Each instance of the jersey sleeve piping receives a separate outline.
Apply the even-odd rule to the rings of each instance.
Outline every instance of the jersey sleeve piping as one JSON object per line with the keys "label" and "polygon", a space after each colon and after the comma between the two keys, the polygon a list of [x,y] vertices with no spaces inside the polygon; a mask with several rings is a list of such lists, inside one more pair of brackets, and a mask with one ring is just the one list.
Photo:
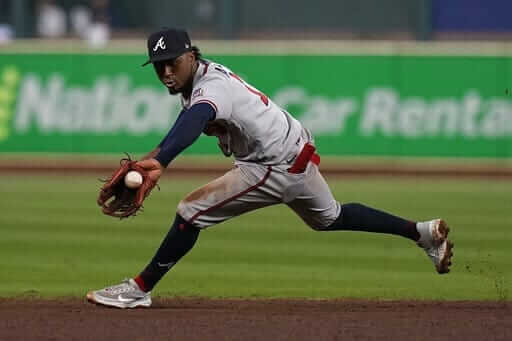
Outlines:
{"label": "jersey sleeve piping", "polygon": [[202,77],[203,76],[207,73],[209,65],[209,63],[204,63],[204,68],[202,73]]}
{"label": "jersey sleeve piping", "polygon": [[215,113],[218,113],[218,109],[215,103],[207,99],[202,99],[198,101],[193,104],[205,103],[210,105],[214,109]]}

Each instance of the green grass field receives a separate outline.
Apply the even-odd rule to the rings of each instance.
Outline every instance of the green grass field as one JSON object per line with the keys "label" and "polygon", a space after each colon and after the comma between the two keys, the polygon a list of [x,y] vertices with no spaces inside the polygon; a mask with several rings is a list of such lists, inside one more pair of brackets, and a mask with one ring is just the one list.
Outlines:
{"label": "green grass field", "polygon": [[[202,232],[195,248],[167,275],[154,292],[156,296],[339,298],[344,297],[394,299],[489,300],[510,300],[512,280],[512,182],[493,180],[331,179],[332,190],[341,202],[359,202],[416,220],[443,216],[452,228],[451,238],[455,243],[455,262],[449,275],[438,276],[424,253],[412,243],[399,237],[353,232],[316,232],[310,229],[284,205],[271,207],[242,216]],[[88,290],[100,288],[137,274],[150,259],[173,220],[177,203],[185,194],[203,183],[206,179],[163,179],[160,191],[155,191],[147,201],[145,212],[133,219],[120,221],[102,215],[95,203],[99,183],[94,175],[55,177],[27,175],[22,177],[4,175],[0,180],[1,199],[0,236],[0,296],[83,296]]]}

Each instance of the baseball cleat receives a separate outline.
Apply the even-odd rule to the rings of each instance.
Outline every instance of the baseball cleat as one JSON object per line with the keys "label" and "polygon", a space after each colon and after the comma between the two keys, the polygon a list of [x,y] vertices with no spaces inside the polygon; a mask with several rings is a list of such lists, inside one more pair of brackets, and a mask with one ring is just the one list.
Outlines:
{"label": "baseball cleat", "polygon": [[420,238],[416,244],[424,249],[428,256],[433,262],[438,273],[442,274],[450,272],[451,260],[453,253],[454,244],[447,239],[449,231],[449,229],[444,220],[439,219],[417,223],[417,229],[420,234]]}
{"label": "baseball cleat", "polygon": [[132,279],[126,279],[120,284],[108,287],[100,290],[88,292],[86,296],[89,302],[112,307],[123,308],[150,307],[152,303],[150,292],[145,292],[140,290],[136,282]]}

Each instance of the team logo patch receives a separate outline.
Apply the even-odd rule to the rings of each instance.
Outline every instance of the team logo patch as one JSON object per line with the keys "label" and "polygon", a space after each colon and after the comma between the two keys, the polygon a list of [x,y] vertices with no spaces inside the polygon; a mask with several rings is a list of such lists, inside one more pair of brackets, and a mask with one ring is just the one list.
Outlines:
{"label": "team logo patch", "polygon": [[199,88],[194,90],[191,97],[192,99],[198,97],[203,96],[203,89],[201,88]]}
{"label": "team logo patch", "polygon": [[163,50],[167,49],[166,48],[165,42],[164,41],[164,37],[162,36],[157,42],[154,47],[153,50],[155,53],[160,47]]}

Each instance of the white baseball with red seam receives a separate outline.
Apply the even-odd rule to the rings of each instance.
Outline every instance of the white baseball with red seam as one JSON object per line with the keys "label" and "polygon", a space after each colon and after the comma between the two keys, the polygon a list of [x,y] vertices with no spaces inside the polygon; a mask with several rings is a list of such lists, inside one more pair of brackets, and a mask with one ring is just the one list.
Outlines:
{"label": "white baseball with red seam", "polygon": [[135,171],[131,171],[126,174],[124,179],[125,185],[129,188],[134,189],[139,188],[143,181],[143,179],[142,175],[139,172]]}

